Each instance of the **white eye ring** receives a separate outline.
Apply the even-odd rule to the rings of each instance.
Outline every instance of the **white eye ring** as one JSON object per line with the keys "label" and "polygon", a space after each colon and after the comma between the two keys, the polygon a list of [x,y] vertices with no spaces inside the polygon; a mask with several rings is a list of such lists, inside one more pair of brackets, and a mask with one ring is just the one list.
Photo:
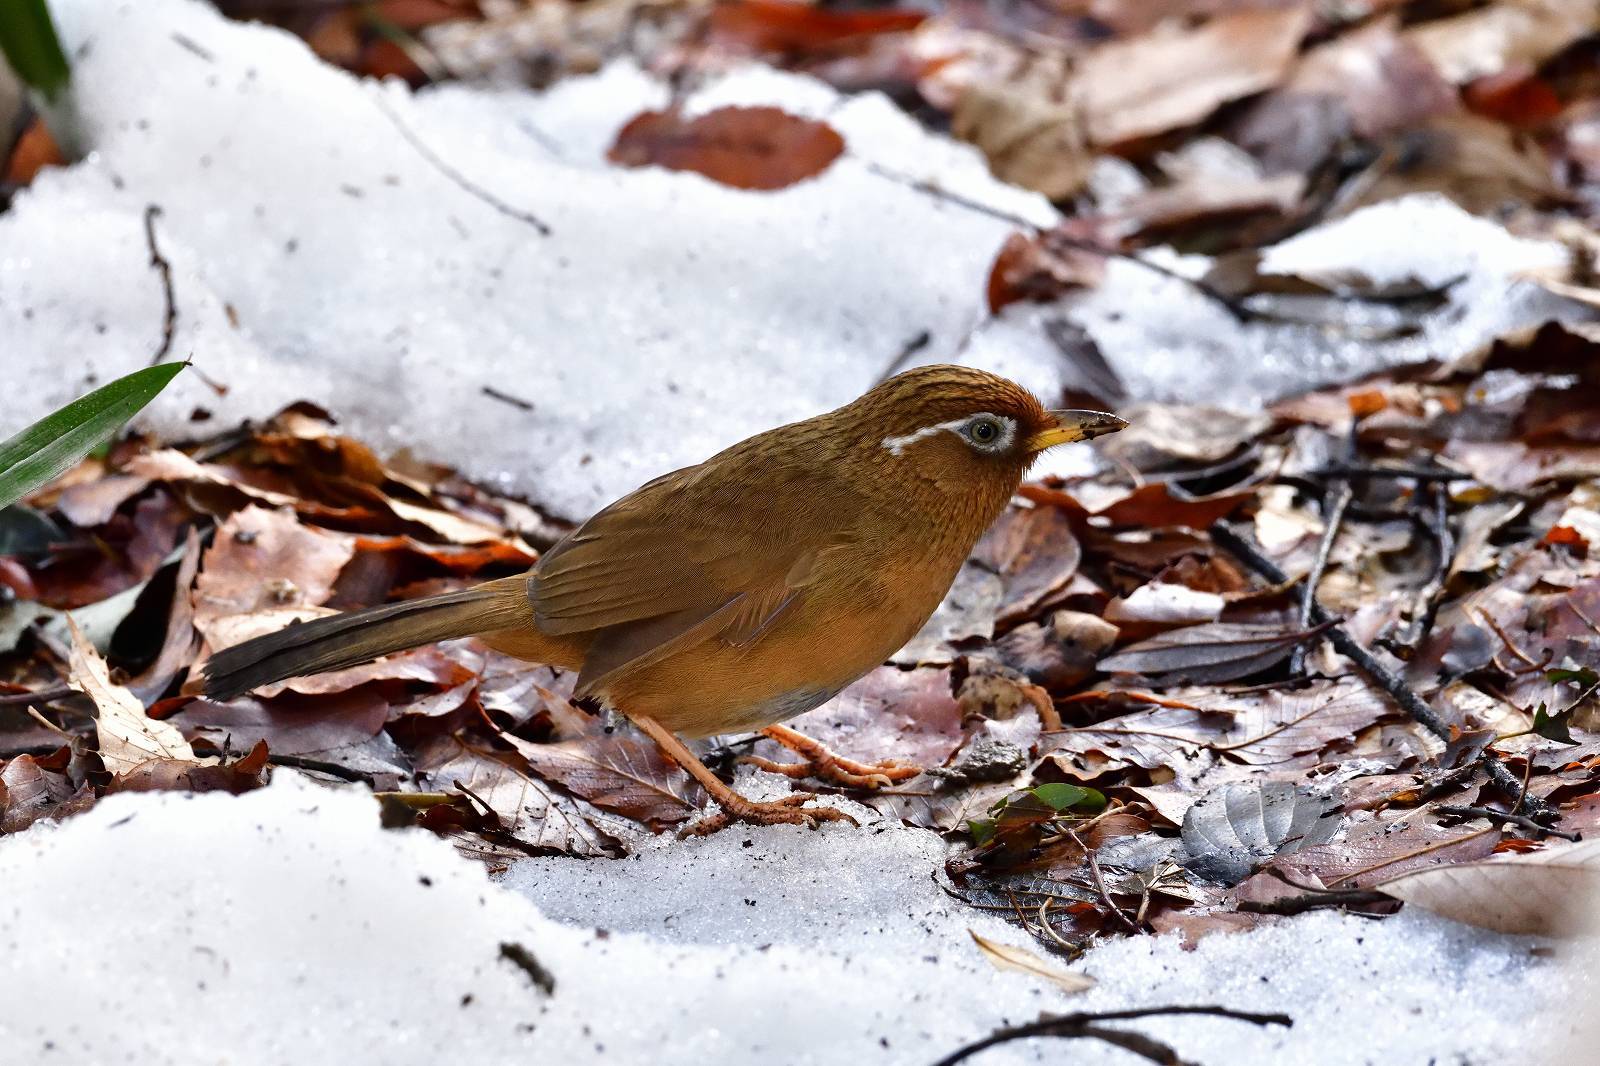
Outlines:
{"label": "white eye ring", "polygon": [[962,437],[976,450],[987,453],[1001,452],[1009,448],[1015,437],[1015,423],[1010,419],[987,413],[983,413],[974,416],[966,421],[959,430]]}

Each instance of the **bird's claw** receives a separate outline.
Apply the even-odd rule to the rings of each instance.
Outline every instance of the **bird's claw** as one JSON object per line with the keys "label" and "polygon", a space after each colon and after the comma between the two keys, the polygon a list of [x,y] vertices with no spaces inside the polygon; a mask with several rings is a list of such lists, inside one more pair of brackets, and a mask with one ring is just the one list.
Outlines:
{"label": "bird's claw", "polygon": [[797,779],[809,777],[846,787],[871,790],[886,788],[897,782],[914,777],[922,772],[921,768],[890,760],[877,763],[860,763],[822,749],[820,753],[809,753],[805,761],[794,763],[782,763],[756,756],[745,756],[740,760],[766,771]]}
{"label": "bird's claw", "polygon": [[726,800],[718,800],[723,809],[689,827],[680,835],[687,836],[704,836],[718,831],[738,821],[756,825],[795,824],[814,829],[823,821],[845,821],[859,828],[859,823],[850,815],[830,807],[802,807],[806,802],[817,797],[813,792],[796,792],[777,800],[764,802],[752,801],[735,794]]}

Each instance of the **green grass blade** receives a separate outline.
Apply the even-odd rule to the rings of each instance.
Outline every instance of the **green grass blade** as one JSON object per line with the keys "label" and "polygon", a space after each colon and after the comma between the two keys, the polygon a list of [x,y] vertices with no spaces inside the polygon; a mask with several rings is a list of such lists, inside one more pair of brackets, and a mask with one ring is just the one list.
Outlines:
{"label": "green grass blade", "polygon": [[70,69],[51,20],[45,0],[0,0],[0,47],[14,72],[29,86],[49,101],[55,101],[70,79]]}
{"label": "green grass blade", "polygon": [[99,444],[111,437],[126,421],[151,401],[188,363],[174,361],[136,371],[75,400],[0,444],[0,508],[6,507],[65,471]]}

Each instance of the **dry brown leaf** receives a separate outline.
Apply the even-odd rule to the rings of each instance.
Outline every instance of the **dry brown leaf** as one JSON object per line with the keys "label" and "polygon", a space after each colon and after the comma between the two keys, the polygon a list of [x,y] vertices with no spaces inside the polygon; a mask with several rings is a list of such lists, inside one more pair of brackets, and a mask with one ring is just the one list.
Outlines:
{"label": "dry brown leaf", "polygon": [[279,617],[286,611],[302,616],[328,599],[341,570],[355,553],[351,538],[304,526],[287,510],[268,510],[252,505],[234,513],[220,526],[206,555],[194,591],[195,625],[214,651],[245,637],[223,621],[234,617],[269,613],[277,624],[289,621]]}
{"label": "dry brown leaf", "polygon": [[154,758],[192,763],[197,761],[192,748],[178,729],[168,723],[147,717],[144,707],[129,690],[112,682],[106,665],[69,616],[72,644],[69,666],[71,686],[88,695],[95,705],[99,754],[108,772],[121,776]]}
{"label": "dry brown leaf", "polygon": [[1378,890],[1411,904],[1458,921],[1508,934],[1570,936],[1592,930],[1600,902],[1600,841],[1594,840],[1506,858],[1421,869],[1372,885]]}
{"label": "dry brown leaf", "polygon": [[619,851],[617,838],[600,826],[582,805],[539,779],[516,752],[491,752],[445,736],[418,753],[418,766],[428,787],[441,792],[455,792],[458,785],[492,809],[504,829],[531,848],[581,857],[613,856]]}
{"label": "dry brown leaf", "polygon": [[1308,9],[1248,11],[1221,15],[1190,31],[1164,27],[1139,37],[1109,43],[1088,53],[1078,68],[1077,79],[1090,142],[1103,145],[1125,142],[1200,122],[1224,103],[1273,87],[1285,77],[1312,17]]}
{"label": "dry brown leaf", "polygon": [[821,174],[844,152],[844,139],[828,125],[769,107],[726,107],[717,109],[690,119],[678,111],[643,111],[622,127],[606,157],[615,164],[631,167],[653,165],[672,170],[694,171],[727,186],[752,190],[777,190]]}
{"label": "dry brown leaf", "polygon": [[602,733],[555,744],[534,744],[509,735],[505,736],[538,775],[557,782],[575,794],[601,808],[656,827],[676,825],[696,813],[705,800],[703,791],[684,771],[663,756],[653,741],[634,735]]}
{"label": "dry brown leaf", "polygon": [[1097,983],[1092,977],[1067,971],[1051,964],[1030,949],[996,942],[969,929],[969,933],[984,957],[998,970],[1023,973],[1049,982],[1065,993],[1074,994],[1086,991]]}

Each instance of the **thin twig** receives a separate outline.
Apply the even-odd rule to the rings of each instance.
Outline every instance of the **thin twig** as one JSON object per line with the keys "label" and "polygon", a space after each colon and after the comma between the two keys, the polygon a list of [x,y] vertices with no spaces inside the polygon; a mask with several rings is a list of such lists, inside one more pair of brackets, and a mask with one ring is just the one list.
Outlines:
{"label": "thin twig", "polygon": [[931,333],[927,330],[922,330],[907,341],[893,359],[877,378],[877,383],[881,383],[900,371],[910,360],[917,353],[926,347],[931,342]]}
{"label": "thin twig", "polygon": [[534,411],[536,406],[532,402],[500,391],[492,386],[482,385],[479,390],[486,396],[524,411]]}
{"label": "thin twig", "polygon": [[[1336,624],[1327,631],[1329,638],[1339,653],[1348,658],[1391,697],[1413,720],[1448,743],[1453,739],[1449,726],[1398,676],[1384,666],[1341,625]],[[1209,528],[1213,539],[1269,582],[1280,584],[1288,580],[1282,571],[1249,542],[1223,522],[1219,520]],[[1485,748],[1479,757],[1492,782],[1509,796],[1516,796],[1520,792],[1518,780],[1491,749]],[[1529,798],[1530,815],[1537,819],[1559,820],[1559,813],[1542,801]],[[1320,605],[1314,605],[1313,618],[1320,622],[1330,618]]]}
{"label": "thin twig", "polygon": [[1431,487],[1432,505],[1428,527],[1435,549],[1434,565],[1428,581],[1417,593],[1417,607],[1415,615],[1400,641],[1403,646],[1417,648],[1431,633],[1449,573],[1454,563],[1457,546],[1449,524],[1448,503],[1449,495],[1442,484],[1434,483]]}
{"label": "thin twig", "polygon": [[267,760],[268,764],[321,773],[347,781],[365,783],[375,788],[375,778],[370,774],[334,763],[304,758],[299,756],[283,754],[269,754]]}
{"label": "thin twig", "polygon": [[[1317,604],[1316,592],[1326,569],[1330,553],[1342,525],[1345,512],[1353,499],[1353,489],[1348,481],[1340,480],[1330,487],[1325,500],[1324,530],[1311,567],[1302,586],[1299,614],[1300,630],[1310,629]],[[1307,642],[1296,644],[1291,654],[1290,676],[1303,674]]]}
{"label": "thin twig", "polygon": [[11,705],[43,705],[78,694],[78,690],[62,685],[57,687],[19,693],[0,694],[0,707]]}
{"label": "thin twig", "polygon": [[1067,833],[1076,845],[1085,853],[1094,885],[1102,899],[1115,917],[1128,931],[1136,935],[1143,931],[1121,908],[1115,901],[1108,889],[1094,851],[1086,846],[1075,830],[1067,828]]}
{"label": "thin twig", "polygon": [[175,334],[177,314],[171,265],[158,248],[154,222],[164,211],[158,204],[148,204],[144,214],[144,228],[149,257],[149,266],[156,270],[162,284],[164,305],[162,340],[150,362],[154,366],[164,361],[170,353]]}
{"label": "thin twig", "polygon": [[1267,901],[1243,900],[1238,903],[1236,908],[1239,912],[1275,915],[1290,915],[1303,913],[1314,909],[1368,905],[1396,902],[1395,898],[1377,890],[1319,890]]}
{"label": "thin twig", "polygon": [[1414,480],[1424,482],[1445,482],[1473,479],[1473,474],[1432,467],[1382,466],[1351,463],[1333,463],[1308,472],[1307,476],[1315,478],[1341,478],[1355,480]]}
{"label": "thin twig", "polygon": [[450,181],[469,194],[506,216],[533,227],[542,236],[550,237],[552,230],[546,223],[531,213],[509,205],[474,183],[448,164],[414,133],[380,95],[373,95],[374,102],[410,145],[431,165]]}
{"label": "thin twig", "polygon": [[[1013,1041],[1038,1037],[1080,1038],[1085,1037],[1107,1040],[1107,1034],[1123,1031],[1102,1029],[1099,1023],[1142,1019],[1155,1016],[1196,1015],[1226,1018],[1263,1026],[1272,1025],[1293,1026],[1293,1020],[1285,1014],[1244,1012],[1213,1005],[1189,1006],[1175,1005],[1100,1012],[1080,1012],[1043,1018],[1035,1022],[997,1029],[988,1036],[964,1046],[937,1061],[933,1066],[953,1066],[988,1048]],[[1153,1060],[1171,1063],[1182,1062],[1172,1050],[1161,1045],[1167,1058]],[[1125,1042],[1109,1041],[1132,1050]]]}
{"label": "thin twig", "polygon": [[1540,835],[1549,835],[1575,842],[1583,840],[1582,833],[1562,831],[1545,826],[1527,817],[1513,813],[1498,811],[1486,807],[1453,805],[1440,805],[1434,808],[1438,813],[1464,818],[1483,818],[1501,824],[1515,825]]}

